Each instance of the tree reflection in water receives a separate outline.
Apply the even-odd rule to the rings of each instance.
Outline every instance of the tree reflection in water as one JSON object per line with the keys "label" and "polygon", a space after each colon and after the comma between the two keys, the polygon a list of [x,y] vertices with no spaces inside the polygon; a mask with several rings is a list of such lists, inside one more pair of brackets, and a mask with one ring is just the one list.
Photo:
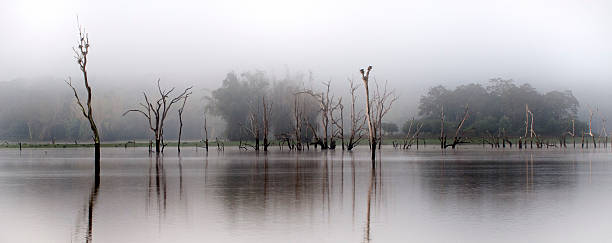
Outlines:
{"label": "tree reflection in water", "polygon": [[[368,166],[362,167],[359,157],[349,153],[328,153],[319,155],[301,153],[282,155],[271,153],[261,153],[243,157],[212,157],[210,162],[213,172],[209,171],[209,157],[192,160],[188,157],[150,156],[143,169],[144,183],[142,190],[144,198],[144,220],[156,226],[161,237],[166,226],[165,220],[183,217],[189,225],[189,205],[213,209],[217,205],[222,206],[226,222],[232,222],[238,229],[244,223],[271,219],[276,220],[285,220],[289,223],[307,220],[320,220],[321,225],[333,225],[344,222],[350,229],[350,222],[364,230],[363,240],[368,243],[372,238],[372,225],[382,204],[382,166],[379,159],[375,170]],[[97,177],[94,182],[82,214],[81,233],[85,240],[78,240],[75,242],[92,242],[94,211],[101,180]],[[201,171],[195,180],[190,180],[191,172],[195,168]],[[177,214],[172,205],[186,208],[183,215]],[[205,197],[187,197],[195,192],[199,193]],[[356,230],[355,240],[361,238]],[[223,204],[213,204],[221,199]],[[344,189],[350,190],[348,194],[344,194]],[[358,168],[368,168],[363,172]],[[346,184],[353,188],[344,188]],[[172,159],[177,159],[176,165]]]}
{"label": "tree reflection in water", "polygon": [[[364,229],[365,232],[363,242],[369,243],[372,239],[371,228],[372,208],[376,208],[376,206],[380,207],[382,203],[381,201],[383,196],[382,184],[382,163],[380,157],[382,156],[379,156],[375,167],[371,168],[370,175],[369,185],[367,197],[366,216],[366,221]],[[374,203],[374,207],[372,205],[372,200]],[[373,201],[371,196],[375,196],[374,197]]]}
{"label": "tree reflection in water", "polygon": [[[167,188],[166,169],[165,171],[163,156],[155,155],[155,163],[151,158],[149,165],[148,185],[147,196],[147,214],[150,213],[151,207],[153,200],[155,203],[155,209],[157,210],[158,220],[159,229],[161,230],[161,223],[166,214],[167,202]],[[154,195],[151,191],[155,190]]]}
{"label": "tree reflection in water", "polygon": [[[82,211],[82,217],[79,217],[77,223],[76,232],[75,236],[80,237],[80,233],[79,232],[83,229],[85,229],[84,235],[83,237],[85,242],[88,243],[92,242],[93,238],[92,235],[93,231],[94,213],[95,205],[98,197],[98,193],[100,185],[100,177],[99,173],[95,173],[94,176],[91,191],[90,189],[89,197]],[[82,224],[85,224],[85,220],[87,225],[86,227]],[[76,240],[72,239],[77,242],[82,240]]]}

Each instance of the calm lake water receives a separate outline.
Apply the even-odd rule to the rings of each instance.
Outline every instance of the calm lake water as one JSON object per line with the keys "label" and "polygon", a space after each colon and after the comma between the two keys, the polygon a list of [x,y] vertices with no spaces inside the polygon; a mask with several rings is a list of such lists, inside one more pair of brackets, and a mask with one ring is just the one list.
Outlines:
{"label": "calm lake water", "polygon": [[207,156],[202,149],[185,148],[180,158],[171,147],[163,158],[149,157],[146,148],[102,148],[102,173],[98,186],[93,177],[92,149],[34,149],[21,151],[10,149],[0,149],[0,242],[284,242],[603,242],[612,240],[612,154],[609,149],[600,149],[484,150],[478,146],[442,151],[433,147],[428,149],[412,150],[383,149],[377,169],[372,171],[366,147],[352,153],[339,151],[321,152],[295,152],[279,151],[275,146],[270,153],[239,152],[229,147],[222,154],[213,149]]}

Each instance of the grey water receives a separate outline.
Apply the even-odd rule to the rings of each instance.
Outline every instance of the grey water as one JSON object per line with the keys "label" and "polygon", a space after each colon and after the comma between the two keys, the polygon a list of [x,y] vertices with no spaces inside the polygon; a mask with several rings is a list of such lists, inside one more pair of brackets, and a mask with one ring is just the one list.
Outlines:
{"label": "grey water", "polygon": [[0,242],[308,242],[608,242],[612,237],[612,154],[609,148],[588,149],[486,149],[476,146],[443,151],[432,146],[425,149],[397,150],[383,147],[373,171],[367,148],[358,148],[356,152],[325,151],[288,152],[273,148],[271,152],[241,152],[229,147],[224,151],[184,148],[180,156],[170,147],[163,157],[150,156],[145,148],[102,148],[102,172],[97,182],[93,175],[92,149],[0,149]]}

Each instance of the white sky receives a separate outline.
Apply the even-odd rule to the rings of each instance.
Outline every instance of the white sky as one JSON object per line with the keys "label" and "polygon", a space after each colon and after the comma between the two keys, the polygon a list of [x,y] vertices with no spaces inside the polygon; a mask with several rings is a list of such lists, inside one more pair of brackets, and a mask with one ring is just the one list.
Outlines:
{"label": "white sky", "polygon": [[435,84],[456,84],[476,81],[481,82],[494,77],[512,78],[520,82],[532,82],[537,88],[554,89],[594,89],[597,94],[608,96],[612,74],[612,1],[566,0],[512,0],[490,1],[486,0],[356,1],[285,1],[281,0],[167,1],[139,1],[1,0],[0,5],[0,80],[5,81],[18,78],[77,76],[78,72],[71,49],[77,39],[76,14],[89,33],[92,45],[89,68],[91,75],[107,84],[132,78],[161,78],[216,88],[227,72],[260,69],[282,76],[286,71],[313,71],[318,80],[333,79],[340,87],[348,77],[358,78],[358,69],[371,64],[378,79],[387,80],[403,94],[409,91],[411,103],[428,87]]}

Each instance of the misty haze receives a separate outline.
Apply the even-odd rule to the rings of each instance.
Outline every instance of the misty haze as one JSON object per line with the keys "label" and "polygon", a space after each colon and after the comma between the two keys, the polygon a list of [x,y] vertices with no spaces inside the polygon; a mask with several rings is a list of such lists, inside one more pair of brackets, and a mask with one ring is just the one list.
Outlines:
{"label": "misty haze", "polygon": [[608,100],[612,86],[612,1],[488,1],[480,0],[386,1],[243,1],[142,1],[10,0],[0,3],[0,177],[0,242],[499,242],[603,242],[612,237],[609,205],[612,201],[612,140],[610,136],[612,109]]}

